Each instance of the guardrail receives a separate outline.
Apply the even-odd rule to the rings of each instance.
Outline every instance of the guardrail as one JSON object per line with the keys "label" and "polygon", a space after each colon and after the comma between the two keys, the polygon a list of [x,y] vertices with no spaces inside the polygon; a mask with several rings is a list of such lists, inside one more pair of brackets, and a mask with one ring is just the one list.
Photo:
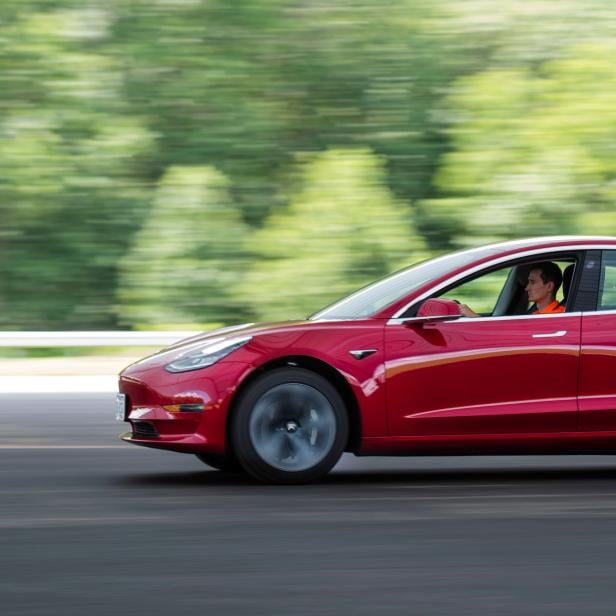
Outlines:
{"label": "guardrail", "polygon": [[145,346],[167,346],[185,338],[200,334],[198,331],[130,331],[123,332],[83,331],[61,332],[42,332],[0,332],[0,347],[17,347],[21,348],[42,347],[102,347]]}

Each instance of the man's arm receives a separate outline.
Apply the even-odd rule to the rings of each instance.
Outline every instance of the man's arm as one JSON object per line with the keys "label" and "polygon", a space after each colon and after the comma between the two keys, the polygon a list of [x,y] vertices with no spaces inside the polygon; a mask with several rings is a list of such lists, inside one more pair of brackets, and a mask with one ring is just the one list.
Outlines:
{"label": "man's arm", "polygon": [[477,317],[481,316],[470,308],[470,307],[465,304],[460,304],[460,310],[463,316],[468,317]]}

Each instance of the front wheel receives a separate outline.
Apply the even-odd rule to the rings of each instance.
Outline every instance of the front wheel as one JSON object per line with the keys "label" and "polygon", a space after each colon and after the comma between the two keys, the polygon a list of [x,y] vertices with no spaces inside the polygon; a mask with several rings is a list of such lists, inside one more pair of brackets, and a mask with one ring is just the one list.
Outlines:
{"label": "front wheel", "polygon": [[320,479],[336,464],[345,448],[349,430],[347,413],[341,397],[331,383],[315,373],[299,368],[284,368],[267,373],[248,387],[238,400],[232,422],[232,436],[234,452],[243,468],[259,480],[271,483],[304,483]]}

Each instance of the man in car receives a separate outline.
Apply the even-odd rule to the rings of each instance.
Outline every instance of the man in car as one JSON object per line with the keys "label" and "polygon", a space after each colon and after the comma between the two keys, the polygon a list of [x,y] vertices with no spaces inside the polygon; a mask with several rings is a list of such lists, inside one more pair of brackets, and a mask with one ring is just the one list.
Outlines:
{"label": "man in car", "polygon": [[[565,306],[556,300],[556,294],[562,283],[562,273],[559,267],[553,262],[546,261],[532,264],[525,290],[528,295],[529,301],[533,303],[529,311],[530,314],[548,314],[561,313],[565,311]],[[469,317],[475,317],[482,316],[475,312],[465,304],[461,304],[460,308],[463,315]]]}

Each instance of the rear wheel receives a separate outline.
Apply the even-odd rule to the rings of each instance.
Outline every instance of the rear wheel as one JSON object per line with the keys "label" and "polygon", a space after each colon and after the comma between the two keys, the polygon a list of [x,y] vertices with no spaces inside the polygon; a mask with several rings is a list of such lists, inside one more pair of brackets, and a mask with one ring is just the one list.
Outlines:
{"label": "rear wheel", "polygon": [[271,483],[303,483],[316,480],[322,477],[336,464],[345,448],[349,430],[347,413],[341,397],[331,383],[315,373],[299,368],[284,368],[267,373],[248,387],[238,400],[232,420],[232,438],[234,451],[242,467],[259,480]]}
{"label": "rear wheel", "polygon": [[238,472],[243,470],[239,463],[233,458],[220,455],[206,453],[208,454],[195,454],[198,459],[205,464],[215,469],[227,472]]}

